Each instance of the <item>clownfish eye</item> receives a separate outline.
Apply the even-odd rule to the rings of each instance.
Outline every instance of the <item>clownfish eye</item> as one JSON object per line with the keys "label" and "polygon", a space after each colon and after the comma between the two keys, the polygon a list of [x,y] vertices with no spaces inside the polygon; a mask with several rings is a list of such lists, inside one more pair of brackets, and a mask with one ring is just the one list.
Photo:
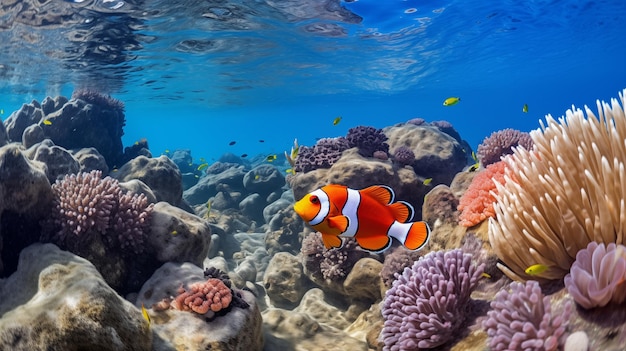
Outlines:
{"label": "clownfish eye", "polygon": [[314,195],[311,195],[309,199],[312,204],[319,204],[320,202],[318,197]]}

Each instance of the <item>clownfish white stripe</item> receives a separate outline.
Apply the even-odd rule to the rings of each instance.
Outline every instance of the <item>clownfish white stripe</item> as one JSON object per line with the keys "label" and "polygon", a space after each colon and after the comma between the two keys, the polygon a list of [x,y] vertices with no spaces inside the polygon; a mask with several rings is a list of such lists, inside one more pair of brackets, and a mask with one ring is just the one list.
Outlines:
{"label": "clownfish white stripe", "polygon": [[[390,227],[388,231],[388,236],[395,238],[404,244],[406,241],[409,233],[412,227],[415,223],[411,222],[405,223],[397,222],[399,221],[394,221]],[[427,236],[425,241],[416,249],[420,248],[427,244],[430,236]],[[428,232],[430,232],[430,229],[427,223],[425,223]]]}
{"label": "clownfish white stripe", "polygon": [[318,189],[311,193],[311,195],[316,196],[319,200],[320,204],[320,208],[318,214],[308,223],[312,226],[319,224],[326,219],[329,213],[330,209],[330,203],[328,195],[322,190]]}
{"label": "clownfish white stripe", "polygon": [[359,224],[357,212],[361,201],[361,196],[359,191],[353,189],[347,188],[347,200],[342,210],[342,214],[348,218],[348,225],[346,229],[340,236],[345,237],[354,237],[358,230]]}

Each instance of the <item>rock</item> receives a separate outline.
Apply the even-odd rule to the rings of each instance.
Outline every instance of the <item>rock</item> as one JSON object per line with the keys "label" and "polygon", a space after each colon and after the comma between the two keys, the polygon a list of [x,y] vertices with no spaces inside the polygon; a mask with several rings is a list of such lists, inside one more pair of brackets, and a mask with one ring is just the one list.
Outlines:
{"label": "rock", "polygon": [[119,183],[120,187],[126,190],[139,194],[144,194],[146,197],[149,203],[154,203],[158,202],[155,195],[152,191],[146,184],[141,181],[137,179],[133,179],[128,181]]}
{"label": "rock", "polygon": [[[31,104],[24,104],[20,109],[9,116],[5,123],[10,140],[15,141],[22,141],[22,137],[26,128],[36,123],[42,128],[45,138],[51,139],[55,144],[69,150],[87,147],[95,147],[107,161],[108,167],[113,167],[122,156],[122,142],[123,128],[125,116],[122,109],[112,107],[99,104],[92,104],[79,99],[69,99],[60,96],[53,99],[49,97],[43,100],[41,104],[34,100]],[[49,120],[51,124],[46,124],[43,120]]]}
{"label": "rock", "polygon": [[22,143],[24,147],[29,148],[34,145],[43,141],[45,138],[44,132],[41,126],[37,124],[32,124],[25,129],[22,136]]}
{"label": "rock", "polygon": [[0,349],[5,350],[102,350],[152,350],[152,334],[147,322],[143,319],[140,310],[121,297],[105,283],[102,277],[90,262],[66,251],[62,251],[52,244],[35,244],[22,251],[17,271],[4,281],[0,282]]}
{"label": "rock", "polygon": [[150,239],[148,243],[151,252],[154,252],[156,259],[161,262],[191,262],[197,265],[201,265],[208,252],[211,239],[211,230],[207,222],[201,218],[173,206],[165,202],[159,202],[154,205],[151,222],[151,230]]}
{"label": "rock", "polygon": [[266,270],[263,281],[267,294],[274,305],[278,307],[293,308],[299,303],[304,294],[311,285],[305,275],[304,277],[302,265],[297,257],[288,253],[280,252],[272,257]]}
{"label": "rock", "polygon": [[[231,351],[233,350],[260,351],[263,347],[262,320],[254,295],[248,291],[236,290],[249,305],[248,308],[234,307],[224,315],[217,315],[214,319],[206,320],[196,313],[170,309],[159,311],[149,310],[152,321],[152,328],[156,336],[153,347],[154,351],[197,350]],[[203,269],[188,263],[166,263],[154,273],[152,277],[145,283],[138,295],[136,306],[143,304],[148,307],[168,297],[177,295],[177,291],[181,284],[185,285],[204,280]]]}
{"label": "rock", "polygon": [[253,193],[244,198],[239,204],[239,209],[241,210],[242,214],[257,222],[258,223],[263,224],[263,210],[266,204],[263,197],[257,193]]}
{"label": "rock", "polygon": [[0,147],[6,145],[8,142],[9,144],[9,139],[4,123],[0,123]]}
{"label": "rock", "polygon": [[315,319],[318,323],[322,323],[342,330],[349,326],[351,322],[344,316],[344,311],[335,306],[332,305],[327,302],[328,298],[324,292],[324,291],[318,288],[314,288],[307,291],[302,298],[301,302],[293,311],[307,314],[311,318]]}
{"label": "rock", "polygon": [[578,331],[569,335],[566,340],[564,347],[564,351],[587,351],[589,348],[589,339],[587,335],[584,331]]}
{"label": "rock", "polygon": [[357,261],[343,283],[344,288],[347,298],[352,301],[357,300],[366,301],[372,303],[381,299],[381,288],[382,282],[380,274],[383,264],[375,259],[366,257]]}
{"label": "rock", "polygon": [[436,127],[423,125],[419,126],[409,123],[384,128],[384,131],[388,138],[387,142],[391,151],[401,146],[407,146],[415,153],[415,161],[413,164],[416,173],[425,178],[433,178],[432,184],[450,184],[455,174],[464,168],[467,162],[464,147],[459,141],[442,131]]}
{"label": "rock", "polygon": [[192,173],[194,170],[192,166],[193,159],[191,155],[191,150],[187,149],[182,150],[175,150],[169,157],[176,165],[182,173]]}
{"label": "rock", "polygon": [[78,161],[72,156],[70,152],[63,148],[55,145],[50,139],[46,139],[40,143],[34,145],[24,152],[30,159],[42,162],[47,165],[47,172],[48,180],[52,183],[67,174],[77,174],[80,170],[80,166]]}
{"label": "rock", "polygon": [[166,156],[163,155],[157,158],[148,158],[144,156],[138,156],[125,164],[115,172],[110,173],[112,177],[122,182],[128,181],[132,179],[138,179],[145,183],[152,190],[158,201],[165,201],[175,206],[180,207],[182,200],[182,177],[180,172],[174,163]]}
{"label": "rock", "polygon": [[352,337],[358,340],[365,340],[369,348],[369,349],[382,350],[384,344],[378,339],[382,329],[384,321],[381,312],[381,304],[377,303],[372,305],[369,309],[361,313],[352,324],[344,330]]}
{"label": "rock", "polygon": [[459,213],[457,209],[459,200],[448,186],[441,184],[436,186],[426,195],[422,210],[422,219],[428,223],[431,229],[434,229],[441,224],[446,223],[456,226],[459,221]]}
{"label": "rock", "polygon": [[[291,200],[280,198],[266,206],[263,210],[263,216],[265,223],[269,224],[272,219],[272,217],[280,211],[288,207],[292,207],[294,203],[292,198]],[[277,230],[280,225],[269,226],[273,230]]]}
{"label": "rock", "polygon": [[[220,191],[226,190],[231,191],[238,191],[243,190],[243,179],[246,173],[244,166],[231,164],[219,164],[215,167],[215,164],[206,169],[208,171],[214,169],[221,172],[208,174],[200,179],[197,184],[185,191],[183,195],[185,200],[191,205],[195,205],[204,203],[210,198],[215,196]],[[218,169],[216,168],[219,166],[223,166]]]}
{"label": "rock", "polygon": [[243,187],[251,193],[258,193],[265,197],[269,194],[285,185],[285,178],[277,168],[271,165],[264,164],[256,167],[246,173],[243,179]]}
{"label": "rock", "polygon": [[80,165],[80,172],[89,172],[93,170],[101,170],[103,174],[109,174],[109,167],[107,166],[105,158],[99,153],[97,149],[92,147],[88,148],[84,148],[69,150],[78,161]]}
{"label": "rock", "polygon": [[266,340],[264,350],[277,350],[318,351],[337,350],[364,351],[368,350],[366,343],[351,337],[341,330],[328,325],[321,324],[316,321],[305,313],[275,308],[271,308],[263,312],[264,330]]}

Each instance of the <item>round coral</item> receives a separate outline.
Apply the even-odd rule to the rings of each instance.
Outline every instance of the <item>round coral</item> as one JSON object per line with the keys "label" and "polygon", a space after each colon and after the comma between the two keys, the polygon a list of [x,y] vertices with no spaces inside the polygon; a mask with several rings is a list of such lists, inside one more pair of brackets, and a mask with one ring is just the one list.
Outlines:
{"label": "round coral", "polygon": [[321,168],[329,168],[341,157],[342,153],[350,147],[348,141],[342,137],[336,138],[322,138],[312,147],[300,146],[298,154],[295,161],[295,172],[307,172]]}
{"label": "round coral", "polygon": [[393,155],[393,159],[399,164],[403,166],[413,164],[415,161],[415,153],[409,147],[405,146],[399,146],[395,151]]}
{"label": "round coral", "polygon": [[499,161],[502,156],[513,153],[513,148],[517,146],[521,146],[528,150],[532,149],[533,143],[529,133],[523,132],[509,128],[494,132],[488,137],[484,139],[482,143],[478,146],[477,153],[477,157],[484,167],[485,166]]}
{"label": "round coral", "polygon": [[365,157],[372,157],[375,151],[381,151],[388,152],[389,146],[386,142],[388,139],[382,130],[367,126],[358,126],[353,128],[350,128],[346,136],[348,142],[350,147],[357,147],[359,154]]}
{"label": "round coral", "polygon": [[173,308],[183,311],[191,311],[203,315],[209,313],[213,314],[229,307],[232,300],[232,292],[230,288],[224,284],[222,280],[215,278],[210,278],[205,282],[199,282],[190,285],[188,291],[181,286],[178,291],[179,294],[172,303]]}
{"label": "round coral", "polygon": [[459,223],[467,228],[478,224],[487,218],[496,216],[493,204],[496,200],[491,192],[497,192],[495,181],[503,185],[505,173],[507,167],[505,161],[500,161],[486,167],[475,176],[467,190],[460,199],[458,209],[461,213],[459,217]]}
{"label": "round coral", "polygon": [[315,276],[324,280],[340,280],[344,279],[358,260],[370,256],[368,252],[358,249],[358,244],[353,239],[345,238],[343,247],[326,250],[323,244],[321,235],[318,231],[309,235],[303,239],[302,244],[301,251],[304,262],[303,263],[308,272]]}

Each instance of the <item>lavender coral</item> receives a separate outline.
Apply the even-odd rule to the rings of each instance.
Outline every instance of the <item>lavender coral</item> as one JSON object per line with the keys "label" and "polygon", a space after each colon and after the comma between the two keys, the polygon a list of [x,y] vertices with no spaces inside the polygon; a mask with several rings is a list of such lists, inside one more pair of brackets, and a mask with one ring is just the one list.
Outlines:
{"label": "lavender coral", "polygon": [[507,350],[540,350],[545,351],[556,350],[563,345],[570,312],[570,305],[566,306],[562,314],[552,314],[549,296],[545,298],[537,281],[528,281],[524,283],[514,282],[510,284],[511,291],[501,290],[491,303],[492,310],[488,312],[488,318],[483,322],[483,326],[487,331],[490,349],[494,351]]}
{"label": "lavender coral", "polygon": [[348,141],[342,137],[336,138],[323,138],[317,141],[313,147],[300,146],[298,154],[295,161],[295,172],[307,172],[321,168],[329,168],[341,157],[342,153],[350,147]]}
{"label": "lavender coral", "polygon": [[324,279],[335,280],[340,280],[346,277],[350,270],[359,259],[369,256],[369,253],[359,249],[355,241],[350,239],[345,239],[344,247],[325,250],[320,232],[314,232],[303,239],[301,250],[304,260],[303,264],[308,271],[315,275]]}
{"label": "lavender coral", "polygon": [[120,247],[127,252],[142,253],[146,234],[149,229],[149,221],[152,211],[152,206],[143,194],[139,195],[123,191],[118,181],[108,177],[101,179],[101,171],[95,170],[88,173],[80,173],[76,175],[67,175],[61,180],[52,185],[54,204],[50,223],[46,226],[50,232],[43,237],[65,248],[73,248],[89,241],[90,237],[100,235],[110,247]]}
{"label": "lavender coral", "polygon": [[387,351],[408,350],[414,350],[420,348],[432,348],[443,344],[450,340],[463,323],[471,292],[476,285],[483,271],[483,265],[475,266],[472,262],[472,255],[464,254],[462,250],[457,250],[431,252],[421,258],[399,275],[385,295],[382,311],[384,322],[381,338],[384,344],[383,350]]}
{"label": "lavender coral", "polygon": [[395,151],[393,155],[393,160],[402,166],[409,165],[413,164],[415,161],[415,153],[409,147],[405,146],[399,146]]}
{"label": "lavender coral", "polygon": [[381,129],[377,129],[373,127],[365,126],[357,126],[349,130],[346,136],[346,140],[348,141],[350,147],[357,147],[359,154],[365,157],[372,157],[375,151],[381,151],[388,152],[389,146],[386,142],[388,138]]}
{"label": "lavender coral", "polygon": [[606,245],[602,243],[590,242],[586,248],[579,251],[576,255],[576,259],[571,268],[570,273],[565,276],[564,281],[569,293],[577,303],[586,309],[605,306],[610,303],[621,304],[626,300],[626,289],[624,285],[626,278],[626,246],[613,243]]}
{"label": "lavender coral", "polygon": [[478,146],[477,153],[477,157],[484,167],[485,166],[499,161],[502,156],[513,153],[513,148],[517,146],[521,146],[528,150],[532,149],[533,141],[529,134],[530,133],[523,132],[509,128],[494,132],[488,137],[484,139],[482,143]]}

